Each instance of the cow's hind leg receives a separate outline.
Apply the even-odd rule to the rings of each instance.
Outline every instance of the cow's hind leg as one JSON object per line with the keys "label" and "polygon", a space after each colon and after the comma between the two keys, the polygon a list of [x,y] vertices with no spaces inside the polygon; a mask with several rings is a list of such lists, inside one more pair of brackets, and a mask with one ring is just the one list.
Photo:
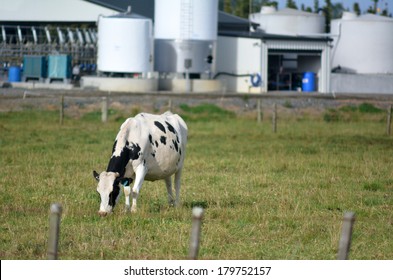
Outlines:
{"label": "cow's hind leg", "polygon": [[146,167],[142,164],[140,164],[137,168],[135,172],[135,180],[134,185],[132,189],[132,196],[133,200],[132,201],[131,212],[136,212],[137,208],[137,199],[141,188],[147,171]]}
{"label": "cow's hind leg", "polygon": [[168,196],[168,202],[170,206],[173,206],[175,203],[172,190],[172,178],[171,176],[166,178],[165,177],[165,182],[167,190]]}
{"label": "cow's hind leg", "polygon": [[175,185],[176,197],[174,205],[175,207],[179,205],[180,201],[180,194],[181,180],[182,168],[175,173]]}

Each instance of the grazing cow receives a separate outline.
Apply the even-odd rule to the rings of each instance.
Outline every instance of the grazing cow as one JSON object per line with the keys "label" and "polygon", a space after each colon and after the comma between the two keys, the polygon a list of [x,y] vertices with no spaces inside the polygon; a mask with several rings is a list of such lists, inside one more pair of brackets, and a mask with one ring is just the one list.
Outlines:
{"label": "grazing cow", "polygon": [[[180,186],[180,182],[183,164],[186,150],[187,134],[188,130],[187,126],[181,117],[170,112],[159,115],[141,113],[132,118],[127,119],[121,126],[113,146],[112,154],[106,171],[99,174],[95,171],[92,172],[98,183],[97,191],[100,195],[101,199],[99,214],[105,216],[112,211],[120,196],[120,185],[124,186],[126,210],[130,210],[130,200],[131,188],[130,183],[134,182],[132,190],[132,204],[131,211],[135,213],[137,205],[137,198],[144,180],[152,181],[164,179],[166,184],[169,204],[176,206],[179,202]],[[173,197],[171,176],[175,174],[175,181],[176,198]]]}

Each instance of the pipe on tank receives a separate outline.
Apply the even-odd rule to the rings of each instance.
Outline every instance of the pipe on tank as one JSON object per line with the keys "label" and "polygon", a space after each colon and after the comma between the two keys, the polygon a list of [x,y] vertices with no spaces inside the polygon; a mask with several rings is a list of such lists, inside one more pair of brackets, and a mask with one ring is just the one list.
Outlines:
{"label": "pipe on tank", "polygon": [[68,37],[70,42],[71,42],[73,45],[75,41],[74,39],[74,35],[70,28],[67,28]]}
{"label": "pipe on tank", "polygon": [[2,26],[2,38],[4,43],[6,43],[6,33],[5,28],[6,27]]}
{"label": "pipe on tank", "polygon": [[45,27],[45,31],[48,43],[51,44],[51,42],[52,42],[50,33],[48,27]]}
{"label": "pipe on tank", "polygon": [[35,27],[33,27],[35,26],[31,27],[32,34],[33,36],[34,44],[37,44],[38,42],[37,33]]}
{"label": "pipe on tank", "polygon": [[57,27],[57,31],[59,39],[59,43],[62,44],[66,43],[65,42],[64,36],[62,32],[59,27]]}
{"label": "pipe on tank", "polygon": [[17,26],[17,31],[19,42],[21,45],[23,43],[23,39],[21,30],[20,26]]}
{"label": "pipe on tank", "polygon": [[80,30],[79,29],[78,27],[76,30],[76,32],[78,39],[79,42],[82,46],[84,43],[84,41],[83,36]]}

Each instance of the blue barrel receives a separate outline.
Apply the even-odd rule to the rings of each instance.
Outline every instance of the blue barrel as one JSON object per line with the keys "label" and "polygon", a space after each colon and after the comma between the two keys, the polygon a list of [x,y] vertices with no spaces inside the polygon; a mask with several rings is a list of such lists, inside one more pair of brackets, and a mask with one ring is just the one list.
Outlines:
{"label": "blue barrel", "polygon": [[302,91],[307,92],[311,92],[315,91],[315,74],[312,72],[305,72],[303,76],[302,83]]}
{"label": "blue barrel", "polygon": [[21,80],[21,68],[17,66],[12,66],[9,68],[8,81],[11,82],[20,82]]}

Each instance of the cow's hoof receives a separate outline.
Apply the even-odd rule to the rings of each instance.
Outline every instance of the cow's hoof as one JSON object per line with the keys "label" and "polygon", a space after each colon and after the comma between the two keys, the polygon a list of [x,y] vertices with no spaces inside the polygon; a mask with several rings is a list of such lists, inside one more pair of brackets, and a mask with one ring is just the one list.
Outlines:
{"label": "cow's hoof", "polygon": [[125,206],[124,211],[126,213],[130,213],[131,211],[131,207],[129,206]]}
{"label": "cow's hoof", "polygon": [[131,213],[136,213],[137,212],[137,208],[135,207],[131,207]]}

